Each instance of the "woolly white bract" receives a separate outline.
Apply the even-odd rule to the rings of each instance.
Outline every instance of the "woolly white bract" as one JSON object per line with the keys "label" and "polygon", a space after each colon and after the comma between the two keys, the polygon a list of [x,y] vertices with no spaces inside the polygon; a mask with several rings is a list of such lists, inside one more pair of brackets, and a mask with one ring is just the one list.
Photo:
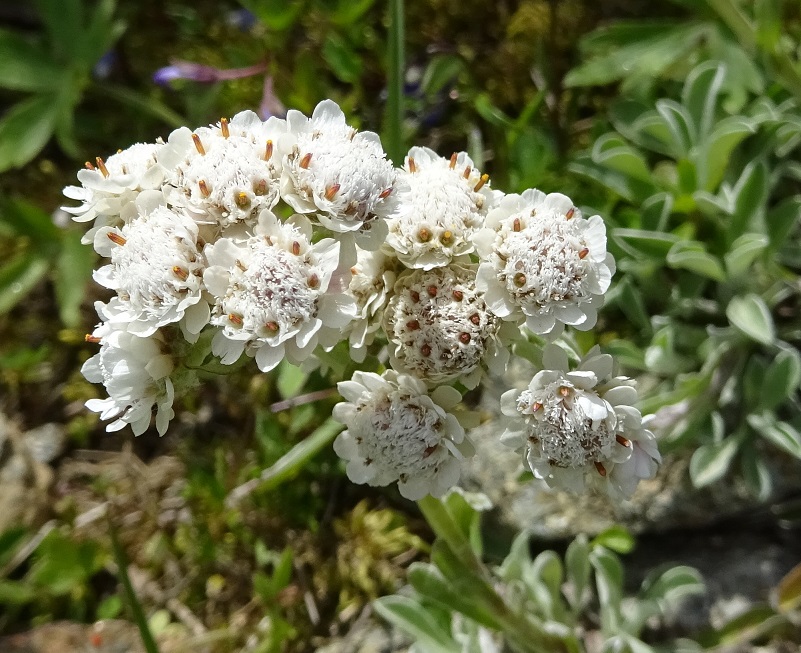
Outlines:
{"label": "woolly white bract", "polygon": [[441,496],[459,480],[461,458],[472,455],[473,448],[456,418],[447,411],[461,400],[459,392],[448,386],[440,386],[429,395],[424,383],[411,376],[388,370],[382,375],[355,371],[352,380],[338,383],[339,392],[346,401],[335,406],[333,416],[348,427],[337,438],[334,444],[335,452],[347,461],[347,474],[353,482],[381,486],[397,481],[400,492],[404,497],[415,500],[427,495]]}

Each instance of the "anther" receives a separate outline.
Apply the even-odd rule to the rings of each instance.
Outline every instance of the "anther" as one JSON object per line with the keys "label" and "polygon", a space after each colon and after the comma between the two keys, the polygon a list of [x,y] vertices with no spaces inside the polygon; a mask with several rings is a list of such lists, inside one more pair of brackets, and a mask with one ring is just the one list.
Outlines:
{"label": "anther", "polygon": [[205,155],[206,153],[205,149],[203,145],[199,136],[193,133],[192,138],[197,151],[201,155]]}
{"label": "anther", "polygon": [[312,155],[313,154],[310,152],[305,155],[304,155],[299,164],[300,168],[307,169],[309,166],[311,161]]}
{"label": "anther", "polygon": [[454,240],[453,234],[450,230],[446,230],[441,234],[440,240],[442,244],[448,246],[452,244]]}
{"label": "anther", "polygon": [[420,300],[420,296],[418,292],[414,290],[411,290],[409,294],[411,298],[414,303],[418,303]]}
{"label": "anther", "polygon": [[406,323],[406,327],[410,330],[414,331],[420,329],[420,325],[418,320],[410,320],[410,321]]}
{"label": "anther", "polygon": [[518,288],[525,286],[527,280],[525,274],[521,273],[516,273],[513,278],[513,282]]}
{"label": "anther", "polygon": [[427,292],[429,296],[433,298],[437,296],[437,294],[438,290],[436,286],[432,284],[427,287]]}
{"label": "anther", "polygon": [[93,343],[96,344],[101,342],[101,338],[94,336],[91,334],[86,334],[84,338],[85,342],[89,343]]}
{"label": "anther", "polygon": [[430,230],[425,227],[421,227],[418,232],[418,239],[422,242],[428,242],[431,240],[432,234]]}
{"label": "anther", "polygon": [[478,313],[475,313],[471,315],[469,319],[471,323],[475,325],[479,325],[480,323],[480,317]]}
{"label": "anther", "polygon": [[618,443],[619,444],[625,447],[627,447],[631,446],[631,444],[629,440],[619,434],[615,436]]}
{"label": "anther", "polygon": [[539,402],[534,402],[532,405],[532,409],[535,413],[536,412],[542,408],[542,404]]}
{"label": "anther", "polygon": [[126,239],[122,236],[115,232],[107,232],[107,236],[110,240],[116,244],[121,246],[126,244]]}
{"label": "anther", "polygon": [[103,176],[107,178],[109,176],[109,172],[102,158],[100,157],[96,157],[96,160],[97,166],[100,170]]}
{"label": "anther", "polygon": [[240,316],[233,313],[229,313],[227,317],[228,317],[229,321],[237,325],[237,326],[241,326],[243,323],[243,318]]}
{"label": "anther", "polygon": [[328,201],[332,201],[341,187],[339,183],[334,184],[327,188],[324,196]]}
{"label": "anther", "polygon": [[266,143],[265,160],[265,161],[269,161],[271,159],[273,152],[273,141],[268,139]]}
{"label": "anther", "polygon": [[408,157],[408,165],[410,173],[415,173],[417,170],[414,158],[410,157]]}
{"label": "anther", "polygon": [[471,337],[469,333],[467,332],[461,332],[459,336],[459,340],[464,344],[469,344]]}
{"label": "anther", "polygon": [[300,255],[301,246],[300,248],[300,243],[297,241],[293,241],[292,246],[292,253],[296,256]]}
{"label": "anther", "polygon": [[246,193],[241,191],[236,194],[235,201],[236,204],[239,208],[244,209],[250,206],[250,199]]}
{"label": "anther", "polygon": [[575,212],[575,207],[571,207],[566,213],[565,216],[568,220],[572,218]]}
{"label": "anther", "polygon": [[459,290],[454,290],[452,294],[453,299],[458,302],[461,302],[463,299],[463,292]]}
{"label": "anther", "polygon": [[606,477],[607,473],[606,469],[605,468],[601,462],[595,461],[594,464],[597,471],[602,477]]}
{"label": "anther", "polygon": [[559,392],[563,397],[567,397],[570,393],[570,388],[566,386],[563,386],[559,388]]}
{"label": "anther", "polygon": [[379,194],[378,199],[386,199],[392,193],[393,189],[393,187],[391,187],[384,190]]}
{"label": "anther", "polygon": [[472,171],[472,168],[469,166],[467,166],[464,171],[463,175],[465,179],[468,179]]}
{"label": "anther", "polygon": [[520,232],[522,229],[522,224],[520,218],[515,218],[513,222],[513,231],[516,232]]}
{"label": "anther", "polygon": [[266,195],[267,191],[267,184],[266,180],[262,179],[254,183],[254,194],[258,196],[262,196]]}
{"label": "anther", "polygon": [[86,169],[91,170],[95,170],[95,167],[91,162],[87,161],[84,163]]}
{"label": "anther", "polygon": [[420,349],[420,354],[421,352],[422,356],[426,357],[430,356],[431,352],[431,347],[427,344],[423,344]]}
{"label": "anther", "polygon": [[451,155],[450,160],[450,166],[449,164],[450,169],[455,169],[455,168],[457,161],[457,153],[455,152]]}
{"label": "anther", "polygon": [[437,449],[439,445],[433,445],[428,447],[424,450],[423,459],[427,458],[434,453]]}
{"label": "anther", "polygon": [[173,273],[183,281],[185,281],[188,279],[189,273],[185,268],[175,265],[172,269]]}
{"label": "anther", "polygon": [[584,259],[588,255],[590,250],[587,248],[583,248],[579,253],[578,255],[580,259]]}
{"label": "anther", "polygon": [[483,174],[480,179],[474,187],[474,192],[478,192],[487,182],[489,179],[489,175],[487,174]]}
{"label": "anther", "polygon": [[220,126],[221,132],[223,137],[227,139],[230,135],[229,128],[229,122],[227,118],[223,117],[220,120]]}
{"label": "anther", "polygon": [[204,198],[208,198],[210,196],[211,192],[207,185],[206,181],[201,179],[198,183],[199,189],[201,194]]}
{"label": "anther", "polygon": [[316,289],[319,285],[320,281],[318,275],[314,273],[312,273],[307,282],[309,287],[313,289]]}
{"label": "anther", "polygon": [[279,326],[277,322],[273,321],[269,321],[265,323],[265,327],[270,333],[274,334],[278,332],[279,330]]}

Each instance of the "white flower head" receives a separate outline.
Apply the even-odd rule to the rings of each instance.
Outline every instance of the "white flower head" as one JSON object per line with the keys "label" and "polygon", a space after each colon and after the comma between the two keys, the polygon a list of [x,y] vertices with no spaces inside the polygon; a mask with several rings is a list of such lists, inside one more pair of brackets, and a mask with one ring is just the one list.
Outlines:
{"label": "white flower head", "polygon": [[476,387],[486,367],[495,374],[503,373],[510,355],[501,340],[509,334],[500,332],[502,321],[489,312],[481,295],[475,288],[475,266],[452,265],[428,270],[409,270],[399,277],[384,316],[384,326],[387,336],[393,347],[390,352],[390,360],[393,368],[411,374],[434,385],[459,379],[468,388]]}
{"label": "white flower head", "polygon": [[253,224],[262,209],[274,207],[278,201],[282,154],[288,138],[285,121],[273,117],[263,123],[254,112],[247,111],[238,114],[229,121],[223,120],[215,126],[197,129],[193,132],[186,128],[180,128],[170,135],[161,163],[167,170],[167,178],[170,185],[167,195],[171,203],[181,206],[190,211],[198,222],[218,225],[222,229],[240,223]]}
{"label": "white flower head", "polygon": [[461,459],[472,454],[472,447],[456,417],[447,411],[462,399],[457,390],[443,385],[429,395],[422,381],[388,369],[383,375],[358,371],[354,373],[352,380],[338,383],[338,390],[346,401],[334,406],[333,417],[347,426],[334,443],[335,452],[347,462],[347,475],[354,483],[384,486],[397,481],[401,495],[414,501],[428,495],[440,497],[459,480]]}
{"label": "white flower head", "polygon": [[472,237],[475,231],[483,226],[488,210],[495,204],[500,194],[487,186],[488,175],[481,175],[466,152],[456,153],[448,160],[426,147],[413,147],[406,156],[404,168],[398,173],[402,184],[397,194],[398,208],[388,223],[389,231],[386,244],[407,267],[427,269],[446,265],[455,259],[474,251]]}
{"label": "white flower head", "polygon": [[[107,399],[91,399],[85,403],[89,410],[99,413],[102,420],[114,419],[105,429],[109,432],[117,431],[129,424],[137,437],[145,432],[150,425],[154,406],[156,410],[156,425],[159,435],[164,435],[170,421],[174,416],[173,408],[174,388],[170,375],[174,368],[173,358],[163,352],[165,342],[159,332],[145,338],[133,334],[116,325],[106,322],[98,327],[92,335],[92,339],[100,342],[100,351],[84,363],[81,370],[86,379],[93,383],[103,383],[108,395]],[[105,317],[103,306],[99,303],[95,305],[101,318]]]}
{"label": "white flower head", "polygon": [[[510,390],[501,396],[502,413],[510,418],[510,425],[501,437],[504,444],[523,451],[524,461],[536,477],[545,480],[548,485],[576,492],[583,491],[587,478],[594,482],[602,481],[610,494],[629,497],[639,479],[651,477],[655,471],[655,462],[659,460],[652,434],[642,428],[639,412],[631,406],[638,399],[632,380],[612,376],[612,356],[601,354],[596,347],[571,372],[566,353],[554,343],[545,347],[543,355],[544,369],[536,374],[524,391]],[[648,456],[652,463],[644,464],[643,455]]]}
{"label": "white flower head", "polygon": [[206,288],[214,296],[215,302],[211,323],[221,327],[211,344],[213,353],[221,357],[223,364],[233,364],[244,351],[253,356],[262,372],[272,369],[285,357],[296,365],[310,356],[323,330],[334,330],[337,334],[355,315],[355,301],[342,293],[330,292],[329,286],[338,262],[339,244],[330,238],[311,244],[312,226],[305,217],[297,215],[282,224],[268,209],[260,215],[255,235],[244,241],[222,238],[205,249],[209,266],[203,275]]}
{"label": "white flower head", "polygon": [[110,263],[95,271],[94,277],[97,282],[117,293],[105,309],[110,321],[141,337],[148,337],[167,324],[180,322],[187,339],[194,341],[209,319],[209,306],[202,299],[202,277],[206,262],[198,245],[198,225],[187,215],[158,203],[161,193],[150,191],[141,194],[136,203],[139,211],[136,217],[120,227],[102,226],[95,234],[95,249],[103,256],[110,258]]}
{"label": "white flower head", "polygon": [[477,281],[491,310],[504,320],[523,321],[533,333],[556,337],[567,324],[584,331],[592,328],[615,269],[614,260],[606,250],[606,233],[603,221],[598,215],[585,220],[568,197],[557,193],[546,195],[540,191],[530,190],[520,195],[508,195],[487,215],[486,226],[473,237],[481,260]]}
{"label": "white flower head", "polygon": [[83,244],[92,242],[96,228],[106,225],[118,225],[136,216],[135,200],[141,191],[157,189],[161,186],[165,171],[158,162],[158,157],[164,146],[164,143],[137,143],[110,156],[105,162],[98,156],[97,167],[87,162],[87,169],[80,170],[77,175],[82,186],[69,186],[64,189],[64,195],[71,199],[81,201],[81,205],[76,207],[62,207],[64,211],[71,213],[75,222],[86,222],[95,221],[94,228],[89,230],[82,239]]}
{"label": "white flower head", "polygon": [[314,219],[332,232],[353,235],[361,248],[377,251],[386,236],[386,217],[393,212],[396,203],[395,196],[396,172],[383,150],[378,136],[372,132],[360,132],[349,126],[341,109],[332,100],[325,100],[317,105],[310,119],[297,111],[288,111],[287,121],[295,142],[293,149],[285,158],[281,197],[298,212],[314,214]]}
{"label": "white flower head", "polygon": [[367,346],[373,342],[375,335],[381,328],[381,318],[396,279],[397,260],[379,251],[373,252],[357,249],[357,263],[351,269],[351,277],[346,293],[354,299],[356,306],[356,317],[346,328],[342,335],[348,335],[351,355],[356,362],[363,362]]}

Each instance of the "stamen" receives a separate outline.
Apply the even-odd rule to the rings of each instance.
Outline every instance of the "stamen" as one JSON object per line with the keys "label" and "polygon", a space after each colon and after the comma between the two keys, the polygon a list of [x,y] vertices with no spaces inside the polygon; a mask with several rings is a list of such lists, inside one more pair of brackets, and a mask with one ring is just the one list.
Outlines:
{"label": "stamen", "polygon": [[436,451],[439,445],[434,445],[427,447],[424,451],[423,458],[426,459]]}
{"label": "stamen", "polygon": [[520,219],[519,218],[515,218],[513,222],[513,231],[516,232],[520,232],[522,229],[522,224]]}
{"label": "stamen", "polygon": [[242,209],[245,209],[250,206],[250,199],[247,193],[239,191],[236,195],[235,202],[238,207]]}
{"label": "stamen", "polygon": [[243,323],[243,319],[241,316],[231,313],[229,313],[227,317],[228,317],[229,321],[237,325],[237,326],[241,326]]}
{"label": "stamen", "polygon": [[422,242],[428,242],[431,240],[432,234],[430,230],[425,227],[421,227],[418,232],[418,239]]}
{"label": "stamen", "polygon": [[96,344],[101,342],[101,338],[94,336],[91,334],[86,334],[84,338],[85,342],[89,343],[93,343]]}
{"label": "stamen", "polygon": [[105,178],[109,177],[109,173],[102,158],[100,157],[96,157],[96,160],[97,166],[100,170],[102,174]]}
{"label": "stamen", "polygon": [[220,120],[220,125],[222,136],[227,139],[230,135],[228,118],[222,117]]}
{"label": "stamen", "polygon": [[513,278],[513,282],[517,287],[521,287],[525,286],[527,279],[525,274],[521,273],[516,273]]}
{"label": "stamen", "polygon": [[541,409],[542,407],[542,403],[538,402],[534,402],[534,404],[532,404],[532,410],[535,412]]}
{"label": "stamen", "polygon": [[341,185],[337,183],[327,188],[324,196],[328,201],[332,201],[340,189]]}
{"label": "stamen", "polygon": [[208,198],[210,196],[211,192],[207,185],[206,181],[201,179],[198,184],[201,194],[204,198]]}
{"label": "stamen", "polygon": [[467,166],[464,171],[463,175],[465,179],[468,179],[472,171],[472,168],[469,166]]}
{"label": "stamen", "polygon": [[410,330],[414,331],[420,329],[420,325],[418,320],[410,320],[410,321],[406,323],[406,327]]}
{"label": "stamen", "polygon": [[480,317],[478,313],[474,313],[474,314],[470,316],[469,320],[475,325],[479,325],[480,323]]}
{"label": "stamen", "polygon": [[418,292],[413,290],[410,291],[410,296],[413,302],[414,303],[418,303],[420,300],[420,296]]}
{"label": "stamen", "polygon": [[430,356],[431,352],[431,347],[427,344],[423,344],[420,349],[420,354],[421,352],[422,356],[426,357]]}
{"label": "stamen", "polygon": [[621,445],[625,447],[627,447],[631,446],[631,442],[629,440],[619,434],[614,437],[616,437],[616,441]]}
{"label": "stamen", "polygon": [[267,180],[261,179],[254,184],[254,194],[258,196],[262,196],[266,195],[267,191]]}
{"label": "stamen", "polygon": [[173,273],[183,281],[185,281],[188,279],[189,273],[186,269],[176,265],[172,269]]}
{"label": "stamen", "polygon": [[299,167],[303,169],[307,169],[309,166],[311,161],[312,155],[311,151],[305,155],[303,157],[300,162]]}
{"label": "stamen", "polygon": [[266,143],[265,160],[265,161],[269,161],[271,158],[273,154],[273,141],[268,139]]}
{"label": "stamen", "polygon": [[278,332],[280,328],[277,322],[273,321],[269,321],[265,324],[265,328],[270,332],[274,334]]}
{"label": "stamen", "polygon": [[602,477],[606,477],[607,473],[606,469],[605,468],[601,462],[595,461],[594,464],[597,471]]}
{"label": "stamen", "polygon": [[438,290],[436,286],[432,284],[427,287],[427,292],[429,296],[433,298],[437,296],[437,290]]}
{"label": "stamen", "polygon": [[474,187],[474,192],[478,192],[487,182],[489,179],[489,175],[487,174],[483,174],[480,179]]}
{"label": "stamen", "polygon": [[588,255],[590,250],[587,248],[583,248],[579,253],[579,257],[580,259],[584,259]]}
{"label": "stamen", "polygon": [[471,337],[469,333],[467,332],[461,332],[459,336],[459,340],[464,344],[469,344]]}
{"label": "stamen", "polygon": [[312,273],[308,280],[308,285],[310,288],[315,289],[320,286],[319,285],[320,281],[318,275],[314,273]]}
{"label": "stamen", "polygon": [[569,396],[570,392],[570,388],[566,386],[563,386],[559,388],[559,392],[561,396],[565,397]]}
{"label": "stamen", "polygon": [[566,213],[565,216],[568,220],[572,218],[575,212],[575,207],[571,207]]}
{"label": "stamen", "polygon": [[95,167],[91,162],[87,161],[84,163],[86,169],[91,170],[95,170]]}
{"label": "stamen", "polygon": [[393,187],[391,187],[384,190],[379,194],[378,199],[386,199],[392,193],[393,189]]}
{"label": "stamen", "polygon": [[235,263],[235,264],[242,272],[247,271],[247,268],[241,260],[237,259]]}
{"label": "stamen", "polygon": [[440,238],[441,244],[448,246],[452,244],[454,240],[453,234],[449,229],[443,232]]}
{"label": "stamen", "polygon": [[116,244],[121,246],[126,244],[126,239],[122,236],[115,232],[107,232],[107,236],[110,240]]}
{"label": "stamen", "polygon": [[203,145],[199,136],[193,133],[192,138],[197,151],[201,155],[205,155],[206,153],[205,149]]}
{"label": "stamen", "polygon": [[453,299],[458,302],[461,302],[463,299],[463,292],[459,290],[454,290],[452,294]]}
{"label": "stamen", "polygon": [[297,240],[292,243],[292,253],[297,257],[300,253],[300,244]]}
{"label": "stamen", "polygon": [[415,173],[417,170],[414,158],[410,157],[408,157],[408,165],[410,173]]}
{"label": "stamen", "polygon": [[450,166],[449,164],[450,169],[455,169],[455,168],[457,161],[457,153],[455,152],[451,155],[450,160]]}

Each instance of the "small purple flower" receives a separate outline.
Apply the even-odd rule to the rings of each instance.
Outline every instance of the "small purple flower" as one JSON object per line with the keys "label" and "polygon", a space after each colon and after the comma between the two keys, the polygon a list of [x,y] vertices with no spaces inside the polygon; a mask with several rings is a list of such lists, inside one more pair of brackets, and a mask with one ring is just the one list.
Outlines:
{"label": "small purple flower", "polygon": [[258,110],[258,113],[262,120],[267,120],[270,116],[275,116],[279,118],[284,118],[287,112],[286,108],[279,98],[274,94],[273,81],[272,76],[266,75],[264,81],[262,101]]}
{"label": "small purple flower", "polygon": [[192,62],[178,60],[174,60],[170,66],[161,68],[154,73],[153,78],[154,83],[164,86],[177,79],[184,79],[201,83],[212,83],[220,81],[249,77],[264,72],[266,64],[262,63],[242,68],[222,69]]}

